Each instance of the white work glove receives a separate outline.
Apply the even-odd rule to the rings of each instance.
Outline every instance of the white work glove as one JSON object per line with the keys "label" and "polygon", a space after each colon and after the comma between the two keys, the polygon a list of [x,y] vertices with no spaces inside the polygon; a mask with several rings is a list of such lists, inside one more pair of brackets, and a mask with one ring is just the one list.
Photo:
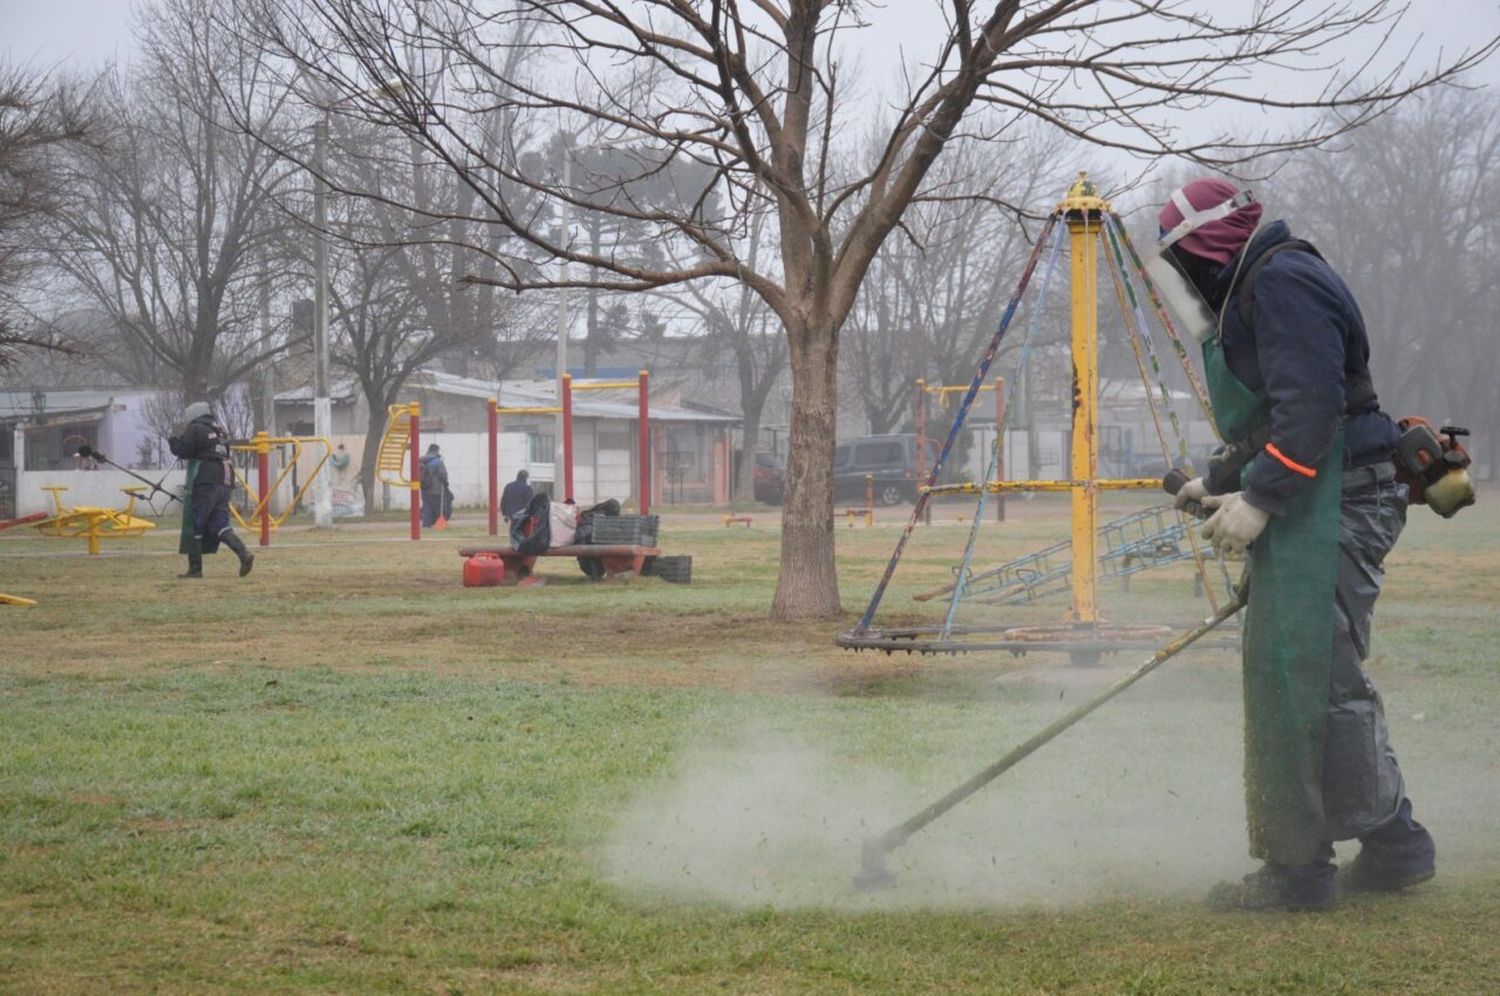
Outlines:
{"label": "white work glove", "polygon": [[1203,477],[1195,477],[1182,486],[1174,498],[1174,507],[1178,510],[1186,510],[1190,503],[1202,505],[1207,497],[1206,483]]}
{"label": "white work glove", "polygon": [[1229,495],[1209,496],[1203,499],[1204,507],[1217,509],[1202,528],[1202,535],[1227,559],[1241,559],[1250,545],[1266,527],[1271,515],[1246,501],[1240,491]]}

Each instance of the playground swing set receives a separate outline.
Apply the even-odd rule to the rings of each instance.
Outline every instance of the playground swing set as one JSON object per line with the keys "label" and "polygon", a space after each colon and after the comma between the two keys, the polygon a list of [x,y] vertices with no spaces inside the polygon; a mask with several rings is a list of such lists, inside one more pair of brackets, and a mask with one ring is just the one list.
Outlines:
{"label": "playground swing set", "polygon": [[[908,522],[859,622],[835,641],[845,649],[931,654],[1002,650],[1018,654],[1043,650],[1068,653],[1075,664],[1096,664],[1101,653],[1156,646],[1171,629],[1161,625],[1124,625],[1106,621],[1099,608],[1098,583],[1191,558],[1196,568],[1196,584],[1218,613],[1222,596],[1216,592],[1215,567],[1227,603],[1233,587],[1223,563],[1204,553],[1187,517],[1166,504],[1098,524],[1098,502],[1101,491],[1160,490],[1159,479],[1101,479],[1098,475],[1098,258],[1102,251],[1130,341],[1164,459],[1174,463],[1163,414],[1175,437],[1178,466],[1192,470],[1188,447],[1146,319],[1145,302],[1151,307],[1210,426],[1213,420],[1205,389],[1120,217],[1083,172],[1048,218],[972,380],[964,390],[958,411],[917,499]],[[938,484],[939,475],[989,373],[990,368],[1045,250],[1048,258],[1010,385],[1024,372],[1066,228],[1071,274],[1072,443],[1068,479],[1006,481],[1000,472],[1007,410],[1004,379],[996,379],[997,430],[984,483]],[[950,583],[912,595],[920,603],[946,596],[947,606],[940,624],[878,628],[875,617],[913,532],[934,496],[977,495],[970,532]],[[1067,492],[1070,496],[1071,537],[1043,550],[988,569],[975,570],[972,559],[988,499],[1014,492]],[[1069,616],[1058,624],[1020,625],[989,621],[961,624],[956,620],[962,604],[1015,605],[1065,591],[1072,595]],[[918,383],[918,437],[925,435],[925,404],[932,393],[942,401],[958,388]]]}
{"label": "playground swing set", "polygon": [[[638,503],[640,515],[648,515],[651,503],[651,451],[649,389],[649,371],[641,370],[636,379],[575,381],[571,374],[563,374],[560,404],[552,406],[506,406],[498,398],[489,400],[487,424],[487,525],[489,536],[500,535],[499,497],[500,493],[499,440],[502,416],[562,415],[562,498],[570,501],[574,499],[574,393],[611,390],[635,390],[637,394],[637,461],[639,481]],[[420,402],[390,405],[386,429],[378,449],[376,475],[382,483],[410,490],[410,539],[419,541],[421,533],[419,490],[421,477]]]}

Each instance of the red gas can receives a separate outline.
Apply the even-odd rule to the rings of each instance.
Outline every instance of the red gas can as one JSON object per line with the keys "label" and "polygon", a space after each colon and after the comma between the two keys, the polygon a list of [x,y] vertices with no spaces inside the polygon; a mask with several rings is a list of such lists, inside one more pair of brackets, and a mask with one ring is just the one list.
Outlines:
{"label": "red gas can", "polygon": [[465,559],[463,570],[463,582],[466,587],[495,586],[503,584],[505,575],[504,560],[493,554],[480,553]]}

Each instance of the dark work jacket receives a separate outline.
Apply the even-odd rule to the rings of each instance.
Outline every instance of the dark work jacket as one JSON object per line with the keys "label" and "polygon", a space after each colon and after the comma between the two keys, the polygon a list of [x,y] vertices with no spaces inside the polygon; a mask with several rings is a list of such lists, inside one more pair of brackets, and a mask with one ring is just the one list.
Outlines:
{"label": "dark work jacket", "polygon": [[447,489],[449,477],[445,465],[440,454],[429,454],[422,457],[420,461],[421,470],[420,491],[426,495],[431,495],[436,499],[441,498]]}
{"label": "dark work jacket", "polygon": [[518,512],[526,509],[533,495],[533,490],[528,481],[514,480],[505,485],[503,490],[500,503],[501,516],[508,520]]}
{"label": "dark work jacket", "polygon": [[[1312,253],[1290,249],[1276,253],[1258,273],[1253,289],[1250,328],[1241,321],[1231,280],[1244,273],[1267,248],[1293,238],[1284,220],[1264,227],[1221,272],[1209,293],[1209,303],[1222,313],[1222,347],[1230,372],[1267,402],[1270,441],[1290,461],[1312,468],[1326,455],[1342,423],[1346,428],[1344,466],[1356,466],[1388,457],[1399,432],[1375,400],[1353,414],[1345,414],[1345,376],[1368,368],[1369,343],[1361,313],[1349,288],[1327,262]],[[1246,500],[1260,509],[1279,515],[1289,500],[1312,481],[1262,450],[1251,461],[1243,481]]]}
{"label": "dark work jacket", "polygon": [[173,455],[185,460],[197,460],[205,465],[200,471],[196,480],[199,485],[221,485],[229,482],[228,459],[230,454],[228,433],[215,422],[212,415],[204,415],[188,423],[181,435],[168,437],[169,448]]}

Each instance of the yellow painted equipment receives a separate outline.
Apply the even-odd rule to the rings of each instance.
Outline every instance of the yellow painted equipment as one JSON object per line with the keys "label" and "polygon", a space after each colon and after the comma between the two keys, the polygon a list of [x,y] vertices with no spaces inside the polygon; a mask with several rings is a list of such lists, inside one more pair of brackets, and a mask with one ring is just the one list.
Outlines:
{"label": "yellow painted equipment", "polygon": [[[1092,182],[1081,174],[1055,210],[1069,228],[1071,351],[1073,369],[1070,479],[973,482],[934,486],[921,489],[929,495],[974,495],[983,490],[992,494],[1018,492],[1068,492],[1071,497],[1072,583],[1072,622],[1088,626],[1098,622],[1097,567],[1098,492],[1107,490],[1161,490],[1159,479],[1098,479],[1098,262],[1104,215],[1112,209],[1109,202],[1097,196]],[[924,383],[919,389],[936,395],[945,407],[948,394],[969,391],[969,385],[927,387]],[[980,384],[978,391],[993,390],[993,385]]]}
{"label": "yellow painted equipment", "polygon": [[34,524],[43,535],[55,538],[83,539],[87,541],[89,554],[96,555],[101,553],[101,540],[136,537],[157,527],[155,522],[134,516],[135,503],[144,487],[137,485],[120,488],[128,496],[124,509],[115,509],[93,506],[65,506],[60,495],[70,489],[63,486],[48,486],[41,489],[52,493],[55,514]]}
{"label": "yellow painted equipment", "polygon": [[[1080,663],[1096,662],[1100,655],[1161,638],[1161,627],[1113,624],[1101,618],[1098,596],[1099,581],[1192,557],[1201,587],[1216,612],[1220,606],[1190,523],[1170,506],[1154,506],[1102,524],[1098,521],[1100,492],[1160,491],[1164,483],[1158,478],[1100,478],[1099,473],[1099,268],[1101,251],[1116,292],[1146,390],[1145,396],[1167,465],[1191,466],[1187,435],[1183,433],[1146,326],[1145,307],[1153,307],[1205,416],[1209,406],[1187,352],[1154,288],[1120,218],[1081,172],[1039,234],[1014,294],[970,384],[958,386],[918,384],[917,436],[925,437],[922,399],[935,395],[944,408],[950,396],[963,391],[960,407],[906,526],[859,622],[836,641],[847,649],[951,654],[982,650],[1063,650]],[[997,404],[995,443],[986,481],[937,485],[937,478],[980,391],[1006,389],[988,384],[993,360],[1047,246],[1051,251],[1016,370],[1023,374],[1028,348],[1042,312],[1046,285],[1064,248],[1069,256],[1071,393],[1069,454],[1065,480],[1003,480],[1005,404]],[[933,497],[979,495],[966,545],[952,583],[914,594],[918,602],[948,594],[948,608],[941,625],[924,623],[893,628],[876,627],[874,618],[915,526]],[[987,497],[1017,492],[1067,492],[1070,503],[1070,538],[1064,542],[980,573],[970,570]],[[1055,592],[1072,595],[1066,620],[1050,626],[1015,626],[997,622],[960,623],[955,616],[961,601],[972,594],[979,603],[1010,604]],[[1178,442],[1178,457],[1172,456],[1157,405],[1162,404]],[[1157,375],[1160,403],[1153,392],[1147,363]]]}
{"label": "yellow painted equipment", "polygon": [[389,405],[387,425],[377,453],[376,476],[380,482],[396,486],[413,488],[418,485],[410,478],[408,456],[411,434],[411,420],[413,415],[421,415],[419,402]]}
{"label": "yellow painted equipment", "polygon": [[1098,621],[1095,538],[1097,527],[1097,495],[1098,359],[1097,330],[1098,252],[1104,213],[1111,209],[1108,203],[1096,196],[1091,182],[1081,176],[1057,209],[1068,225],[1071,269],[1071,342],[1073,365],[1073,388],[1071,474],[1076,484],[1070,488],[1073,561],[1073,622],[1091,624]]}
{"label": "yellow painted equipment", "polygon": [[[236,474],[237,481],[243,488],[251,504],[250,512],[244,515],[234,503],[230,505],[231,514],[241,527],[248,531],[257,528],[254,523],[264,515],[269,528],[279,528],[289,517],[331,457],[333,448],[329,440],[322,437],[272,437],[263,431],[256,433],[247,443],[231,445],[232,451],[254,453],[260,458],[268,458],[273,446],[291,446],[292,454],[271,483],[261,482],[254,488],[244,474]],[[279,514],[267,514],[269,501],[300,461],[304,444],[321,445],[324,453]]]}

